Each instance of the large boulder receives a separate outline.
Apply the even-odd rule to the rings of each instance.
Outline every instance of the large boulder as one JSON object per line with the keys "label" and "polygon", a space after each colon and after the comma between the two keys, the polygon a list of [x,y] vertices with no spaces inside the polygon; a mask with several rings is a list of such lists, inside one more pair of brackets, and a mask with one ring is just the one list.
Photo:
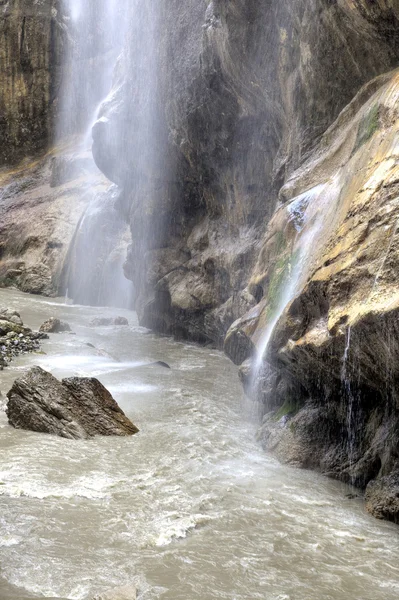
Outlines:
{"label": "large boulder", "polygon": [[52,375],[39,367],[33,367],[27,374],[16,380],[7,395],[8,399],[7,412],[9,423],[16,428],[57,435],[61,437],[72,439],[87,439],[96,435],[113,436],[128,436],[137,433],[138,429],[125,415],[106,388],[95,378],[70,378],[59,381]]}

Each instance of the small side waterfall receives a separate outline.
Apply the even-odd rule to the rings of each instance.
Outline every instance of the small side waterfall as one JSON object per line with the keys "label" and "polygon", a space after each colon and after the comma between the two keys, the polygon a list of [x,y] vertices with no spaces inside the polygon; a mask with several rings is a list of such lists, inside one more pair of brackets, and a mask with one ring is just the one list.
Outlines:
{"label": "small side waterfall", "polygon": [[348,468],[349,471],[350,483],[353,483],[352,470],[354,459],[356,423],[355,414],[355,399],[353,394],[348,365],[349,354],[351,345],[351,326],[349,325],[346,331],[346,338],[344,354],[342,363],[341,378],[343,389],[343,398],[346,405],[347,403],[347,418],[346,416],[347,438]]}
{"label": "small side waterfall", "polygon": [[334,210],[339,194],[339,188],[337,180],[333,179],[325,184],[320,184],[291,200],[285,209],[287,213],[287,221],[293,222],[296,232],[288,264],[284,265],[284,271],[277,290],[273,290],[273,300],[268,299],[271,291],[267,290],[267,319],[266,326],[257,344],[256,354],[252,371],[252,394],[255,398],[259,391],[258,387],[265,376],[265,370],[268,371],[267,356],[269,345],[276,327],[286,308],[295,297],[309,274],[313,264],[314,258],[313,249],[326,242],[326,223],[333,220]]}

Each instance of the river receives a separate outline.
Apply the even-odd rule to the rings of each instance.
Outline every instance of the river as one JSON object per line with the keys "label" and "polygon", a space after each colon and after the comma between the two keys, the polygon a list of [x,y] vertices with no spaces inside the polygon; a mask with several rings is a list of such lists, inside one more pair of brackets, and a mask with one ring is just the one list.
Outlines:
{"label": "river", "polygon": [[[8,290],[0,290],[0,305],[19,309],[25,324],[35,329],[51,315],[67,319],[76,335],[54,334],[42,347],[45,354],[21,356],[0,374],[0,390],[7,393],[12,381],[28,367],[38,364],[58,377],[76,375],[98,377],[141,431],[132,438],[98,438],[88,441],[73,441],[9,428],[4,411],[0,412],[0,599],[19,600],[33,594],[41,597],[81,599],[114,586],[136,583],[142,600],[349,600],[396,600],[399,596],[399,530],[394,525],[373,519],[365,513],[362,499],[347,499],[348,487],[313,473],[282,466],[264,453],[255,440],[256,422],[243,396],[235,367],[219,352],[157,336],[138,326],[133,313],[121,310],[73,306]],[[92,317],[120,314],[129,318],[130,327],[88,327]],[[144,364],[159,360],[169,362],[171,370]]]}

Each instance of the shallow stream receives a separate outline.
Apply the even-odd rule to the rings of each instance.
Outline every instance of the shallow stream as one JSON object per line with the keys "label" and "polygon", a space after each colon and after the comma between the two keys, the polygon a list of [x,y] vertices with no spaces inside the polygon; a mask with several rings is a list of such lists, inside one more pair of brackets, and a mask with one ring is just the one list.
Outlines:
{"label": "shallow stream", "polygon": [[[42,345],[46,354],[22,356],[0,374],[0,389],[4,394],[24,369],[37,364],[58,376],[96,376],[105,384],[141,432],[132,438],[99,438],[89,441],[73,441],[9,428],[5,413],[0,411],[0,600],[20,600],[32,593],[40,597],[81,599],[108,588],[129,583],[137,584],[141,600],[396,600],[399,596],[399,531],[396,526],[376,520],[366,514],[361,499],[347,499],[349,488],[313,473],[287,468],[265,454],[255,441],[256,423],[243,397],[235,367],[219,352],[161,338],[137,326],[133,313],[120,310],[72,306],[7,290],[0,290],[0,305],[18,309],[26,325],[35,328],[52,315],[68,321],[76,335],[58,334]],[[88,327],[92,317],[120,314],[129,317],[130,327]],[[144,364],[159,360],[169,362],[171,370]]]}

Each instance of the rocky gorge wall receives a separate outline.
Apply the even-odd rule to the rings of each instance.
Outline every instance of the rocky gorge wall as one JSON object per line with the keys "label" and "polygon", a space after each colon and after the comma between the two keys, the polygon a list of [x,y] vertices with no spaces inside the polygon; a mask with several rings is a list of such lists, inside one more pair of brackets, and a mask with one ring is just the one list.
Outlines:
{"label": "rocky gorge wall", "polygon": [[[123,189],[122,212],[131,224],[132,242],[125,269],[137,286],[136,306],[142,323],[159,331],[222,346],[240,368],[244,385],[250,386],[251,365],[269,322],[277,315],[276,325],[264,358],[269,366],[258,391],[267,412],[261,436],[265,446],[287,461],[369,488],[370,508],[377,516],[398,519],[396,494],[398,405],[396,398],[395,272],[396,223],[396,71],[399,59],[399,2],[342,0],[215,2],[168,3],[167,9],[157,6],[163,30],[157,30],[158,50],[154,61],[159,75],[151,114],[156,127],[156,158],[147,172],[137,157],[143,140],[133,115],[140,114],[144,94],[135,85],[135,74],[140,71],[133,39],[129,39],[112,97],[104,104],[101,121],[94,127],[94,155],[100,168]],[[277,310],[288,287],[293,293],[279,315]]]}

